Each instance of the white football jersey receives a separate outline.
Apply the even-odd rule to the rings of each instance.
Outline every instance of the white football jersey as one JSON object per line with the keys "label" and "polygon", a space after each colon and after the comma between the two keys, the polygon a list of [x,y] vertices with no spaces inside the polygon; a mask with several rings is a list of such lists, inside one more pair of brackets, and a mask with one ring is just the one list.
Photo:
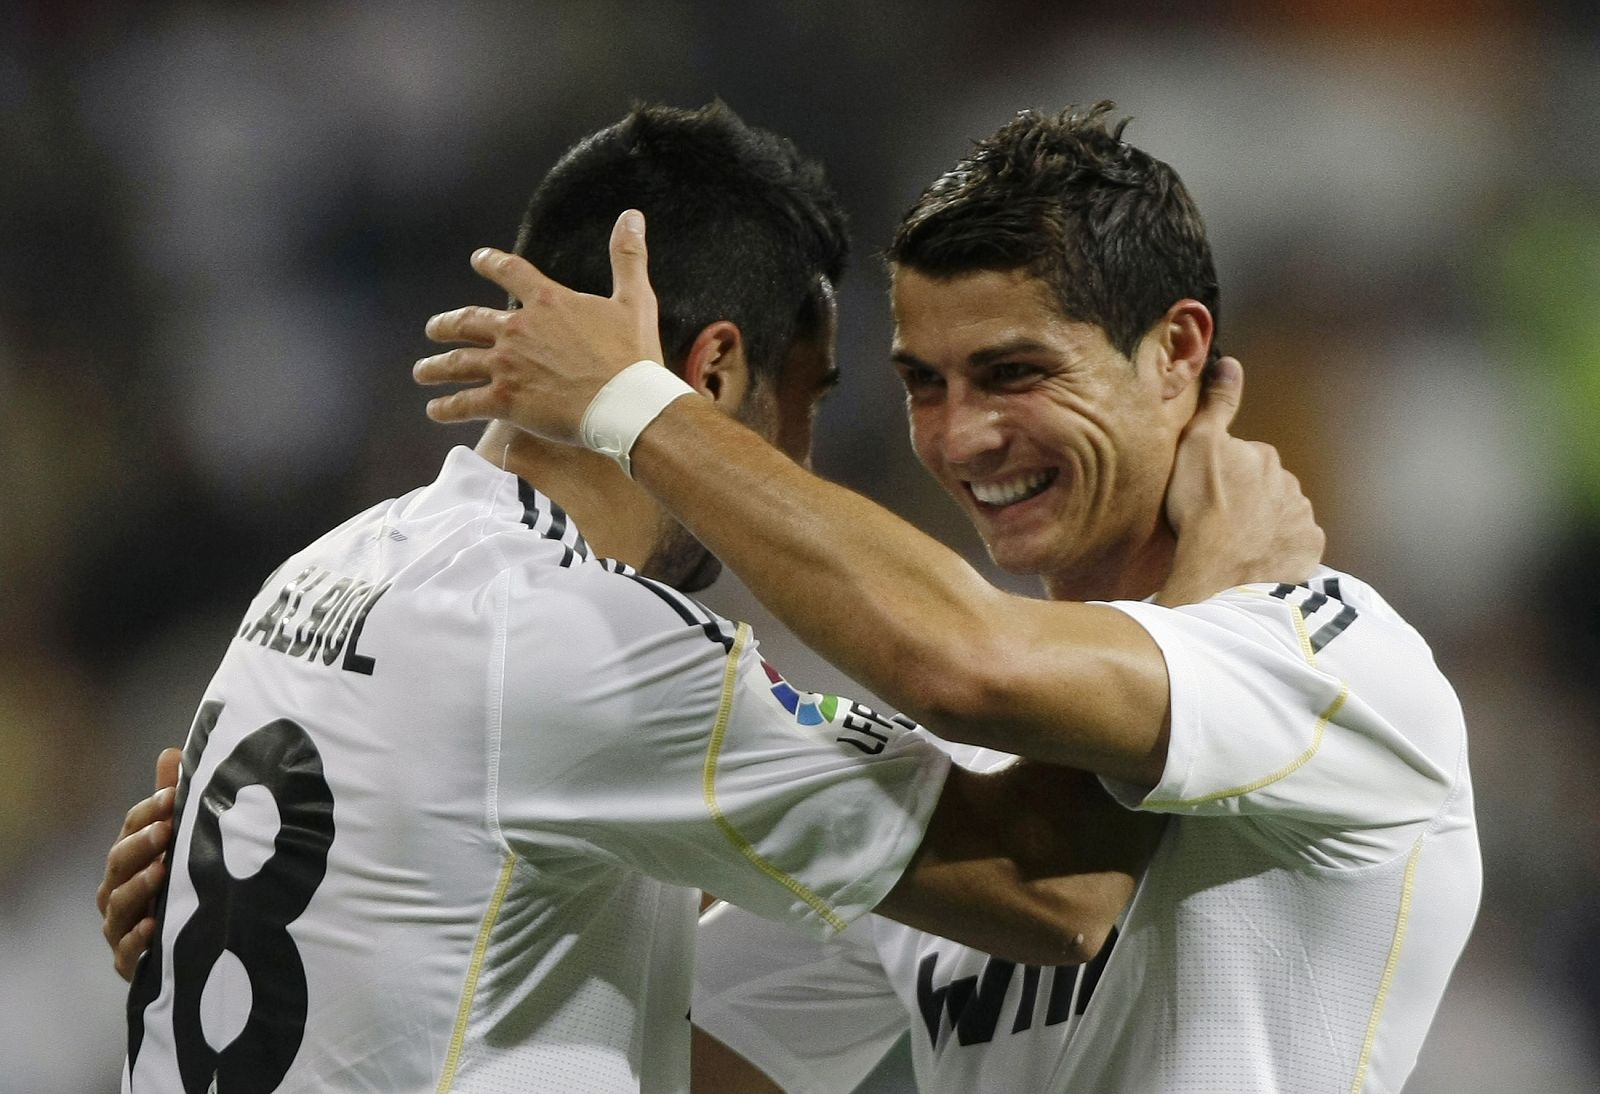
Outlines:
{"label": "white football jersey", "polygon": [[[1326,569],[1305,586],[1248,586],[1176,611],[1138,602],[1115,604],[1145,626],[1163,650],[1171,679],[1172,734],[1165,774],[1153,790],[1106,783],[1125,805],[1174,815],[1110,945],[1082,969],[1024,968],[873,916],[831,941],[817,941],[720,907],[702,923],[694,1020],[795,1092],[848,1090],[907,1029],[920,1091],[930,1092],[1369,1092],[1398,1092],[1410,1071],[1477,911],[1481,872],[1460,706],[1422,639],[1368,585]],[[988,752],[968,761],[981,768],[998,761]]]}
{"label": "white football jersey", "polygon": [[186,744],[169,883],[159,906],[159,929],[131,987],[125,1091],[255,1094],[277,1091],[686,1092],[688,1019],[698,887],[824,938],[843,929],[888,893],[919,844],[949,763],[923,736],[846,700],[798,693],[761,660],[750,631],[590,550],[559,507],[465,448],[454,450],[435,483],[355,517],[288,560],[257,594],[209,687]]}

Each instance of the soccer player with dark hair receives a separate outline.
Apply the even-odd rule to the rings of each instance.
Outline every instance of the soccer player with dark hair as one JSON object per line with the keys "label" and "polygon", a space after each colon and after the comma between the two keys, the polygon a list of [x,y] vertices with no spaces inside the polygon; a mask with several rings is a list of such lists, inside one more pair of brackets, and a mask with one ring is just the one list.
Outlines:
{"label": "soccer player with dark hair", "polygon": [[[475,268],[538,306],[526,317],[468,308],[432,319],[435,339],[476,343],[418,363],[420,381],[478,384],[429,404],[439,421],[494,416],[555,439],[613,453],[809,645],[948,739],[990,751],[967,761],[990,770],[1008,753],[1092,771],[1128,809],[1169,819],[1108,952],[1078,971],[1026,969],[920,932],[871,920],[819,947],[718,912],[707,925],[695,1020],[792,1090],[843,1091],[907,1027],[922,1090],[1310,1092],[1399,1090],[1409,1073],[1475,916],[1482,877],[1460,706],[1422,638],[1365,582],[1323,567],[1305,583],[1244,584],[1180,607],[1188,514],[1167,487],[1191,472],[1187,435],[1208,383],[1235,379],[1236,363],[1215,357],[1217,285],[1201,221],[1175,173],[1105,126],[1108,105],[1056,115],[1024,114],[979,145],[914,204],[890,248],[897,367],[917,456],[972,520],[998,565],[1042,577],[1050,600],[1029,600],[992,588],[953,553],[853,493],[816,478],[660,379],[646,331],[649,300],[644,235],[618,235],[612,256],[623,304],[567,293],[515,257],[480,251]],[[848,599],[852,612],[818,610]]]}
{"label": "soccer player with dark hair", "polygon": [[[100,903],[109,923],[140,916],[118,960],[146,946],[129,990],[126,1091],[653,1091],[687,1089],[692,941],[701,888],[823,938],[873,909],[1023,960],[1079,960],[1099,945],[1127,894],[1120,879],[1147,853],[1147,830],[1102,807],[1077,774],[1032,764],[985,776],[957,770],[919,728],[846,699],[799,692],[761,659],[751,632],[683,595],[709,581],[717,565],[613,459],[552,444],[496,421],[473,450],[452,450],[434,483],[360,513],[286,560],[250,602],[197,711],[176,788],[137,806],[110,858]],[[805,460],[815,399],[832,384],[833,286],[845,263],[844,223],[815,163],[715,105],[697,112],[645,107],[572,149],[532,196],[520,241],[526,255],[584,289],[612,292],[605,254],[619,211],[634,205],[687,253],[662,266],[646,334],[662,370],[749,436]],[[1322,541],[1291,478],[1222,444],[1226,400],[1208,409],[1192,494],[1215,476],[1269,497],[1209,506],[1183,547],[1210,590],[1264,571],[1289,578],[1310,570]],[[170,869],[125,867],[170,840]]]}

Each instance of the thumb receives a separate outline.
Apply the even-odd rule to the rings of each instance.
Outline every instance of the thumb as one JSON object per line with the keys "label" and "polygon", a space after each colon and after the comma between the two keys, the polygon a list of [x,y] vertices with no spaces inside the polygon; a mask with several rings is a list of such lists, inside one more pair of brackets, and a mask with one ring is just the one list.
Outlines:
{"label": "thumb", "polygon": [[1226,432],[1238,411],[1242,396],[1244,378],[1241,364],[1234,357],[1220,357],[1206,372],[1195,414],[1190,427],[1200,426]]}
{"label": "thumb", "polygon": [[166,748],[158,755],[156,766],[156,789],[158,790],[177,785],[182,752],[176,748]]}
{"label": "thumb", "polygon": [[615,225],[610,240],[610,252],[613,282],[612,298],[634,306],[648,306],[653,310],[655,302],[648,276],[648,257],[643,214],[636,210],[631,209],[622,213]]}

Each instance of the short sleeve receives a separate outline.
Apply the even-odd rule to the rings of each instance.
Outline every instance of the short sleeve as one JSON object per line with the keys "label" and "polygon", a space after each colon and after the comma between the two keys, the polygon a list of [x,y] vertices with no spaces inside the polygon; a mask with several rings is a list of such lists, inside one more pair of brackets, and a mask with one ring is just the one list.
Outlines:
{"label": "short sleeve", "polygon": [[735,907],[720,903],[702,917],[696,943],[695,985],[691,1017],[695,1024],[752,1063],[792,1094],[834,1094],[855,1089],[908,1029],[908,1014],[887,980],[871,937],[871,920],[861,920],[830,940],[814,940],[784,926],[763,921]]}
{"label": "short sleeve", "polygon": [[[1356,626],[1352,607],[1310,599],[1315,618],[1295,598],[1245,586],[1197,605],[1168,609],[1147,603],[1119,602],[1112,605],[1137,620],[1158,644],[1166,662],[1170,686],[1171,733],[1167,761],[1160,782],[1150,790],[1106,779],[1107,788],[1129,807],[1196,816],[1245,815],[1276,823],[1379,829],[1426,822],[1439,810],[1452,782],[1456,752],[1464,743],[1459,707],[1422,640],[1395,618],[1375,612]],[[1382,858],[1395,848],[1374,846],[1374,856]]]}
{"label": "short sleeve", "polygon": [[836,932],[883,900],[915,853],[942,788],[949,761],[909,723],[882,717],[850,699],[799,692],[762,660],[748,626],[732,624],[665,586],[626,573],[580,573],[509,600],[495,808],[503,838],[532,865],[580,879],[584,860],[607,859],[669,883],[708,890],[768,918],[796,922],[821,935]]}

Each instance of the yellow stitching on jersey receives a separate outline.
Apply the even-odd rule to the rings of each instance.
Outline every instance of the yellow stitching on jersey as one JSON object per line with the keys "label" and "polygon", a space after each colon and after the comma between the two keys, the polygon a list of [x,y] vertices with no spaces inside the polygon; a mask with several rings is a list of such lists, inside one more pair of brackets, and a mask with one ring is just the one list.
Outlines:
{"label": "yellow stitching on jersey", "polygon": [[1364,1086],[1381,1017],[1397,966],[1407,928],[1413,897],[1415,876],[1424,838],[1419,837],[1410,854],[1405,872],[1400,905],[1394,935],[1384,971],[1370,1017],[1355,1077],[1350,1088],[1351,1094],[1359,1094]]}
{"label": "yellow stitching on jersey", "polygon": [[1291,609],[1290,613],[1291,621],[1300,643],[1302,653],[1309,664],[1316,665],[1315,651],[1312,646],[1305,619],[1297,606],[1288,604],[1287,600],[1280,599],[1251,586],[1239,586],[1229,591],[1243,593],[1271,600],[1277,600]]}
{"label": "yellow stitching on jersey", "polygon": [[1298,606],[1290,605],[1291,620],[1301,645],[1302,652],[1308,663],[1312,665],[1316,664],[1315,653],[1307,627],[1305,618]]}
{"label": "yellow stitching on jersey", "polygon": [[1192,799],[1150,800],[1143,803],[1142,808],[1167,808],[1196,806],[1250,793],[1288,777],[1311,760],[1320,748],[1327,723],[1337,714],[1349,695],[1349,685],[1342,682],[1341,691],[1333,702],[1319,715],[1314,731],[1313,740],[1308,749],[1284,768],[1246,785],[1219,791]]}
{"label": "yellow stitching on jersey", "polygon": [[514,856],[508,853],[478,933],[464,986],[452,1037],[437,1089],[437,1094],[449,1094],[459,1064],[478,981],[489,944],[492,928],[497,919],[512,876],[515,860]]}
{"label": "yellow stitching on jersey", "polygon": [[836,931],[843,931],[847,925],[821,898],[802,883],[765,859],[723,813],[716,796],[716,780],[717,768],[738,680],[738,662],[750,635],[749,625],[741,623],[737,629],[735,639],[727,658],[721,698],[703,769],[703,796],[709,812],[717,826],[738,851],[760,871],[783,886],[811,908],[825,923]]}

